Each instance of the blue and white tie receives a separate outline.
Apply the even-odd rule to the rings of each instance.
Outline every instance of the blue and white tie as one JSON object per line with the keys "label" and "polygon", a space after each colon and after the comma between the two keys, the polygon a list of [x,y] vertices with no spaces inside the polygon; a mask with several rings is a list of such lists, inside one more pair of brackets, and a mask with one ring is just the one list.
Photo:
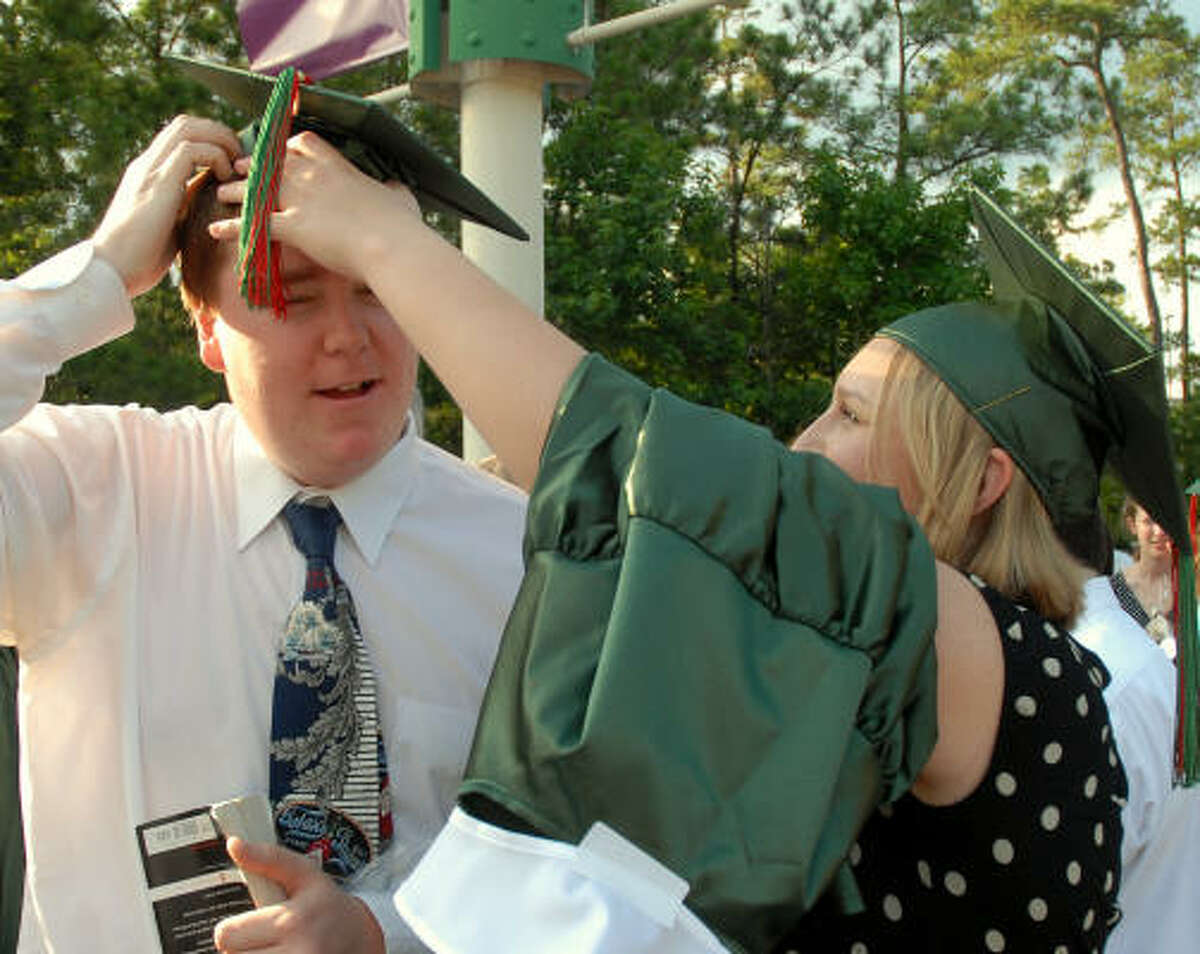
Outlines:
{"label": "blue and white tie", "polygon": [[303,503],[289,502],[283,512],[293,540],[307,561],[304,593],[288,619],[280,646],[273,695],[270,757],[270,793],[280,843],[305,854],[320,854],[325,872],[340,879],[353,874],[388,845],[392,832],[386,758],[378,716],[375,680],[349,592],[332,561],[341,516],[328,498],[314,498]]}

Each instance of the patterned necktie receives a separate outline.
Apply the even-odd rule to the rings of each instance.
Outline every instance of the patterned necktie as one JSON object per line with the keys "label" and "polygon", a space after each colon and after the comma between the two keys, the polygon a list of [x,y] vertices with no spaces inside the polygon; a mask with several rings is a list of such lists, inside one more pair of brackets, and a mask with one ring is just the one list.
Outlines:
{"label": "patterned necktie", "polygon": [[270,794],[281,844],[308,855],[320,852],[325,872],[341,880],[356,871],[388,845],[392,832],[386,757],[379,725],[374,676],[348,589],[335,570],[332,558],[341,515],[327,498],[315,498],[305,503],[289,502],[283,512],[295,544],[307,559],[304,595],[288,618],[279,652],[273,696],[270,771]]}

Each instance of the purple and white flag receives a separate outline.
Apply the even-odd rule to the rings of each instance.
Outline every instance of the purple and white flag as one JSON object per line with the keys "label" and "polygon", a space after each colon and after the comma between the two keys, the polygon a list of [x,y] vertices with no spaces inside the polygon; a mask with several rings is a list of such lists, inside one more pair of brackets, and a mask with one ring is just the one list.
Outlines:
{"label": "purple and white flag", "polygon": [[407,43],[408,0],[238,0],[236,5],[243,42],[253,70],[274,75],[288,66],[295,66],[314,79],[319,79],[406,49]]}

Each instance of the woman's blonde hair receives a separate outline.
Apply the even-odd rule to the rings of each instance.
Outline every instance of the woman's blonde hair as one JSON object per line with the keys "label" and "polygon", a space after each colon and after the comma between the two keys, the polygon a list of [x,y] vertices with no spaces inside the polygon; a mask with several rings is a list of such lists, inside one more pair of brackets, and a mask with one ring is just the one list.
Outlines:
{"label": "woman's blonde hair", "polygon": [[889,430],[900,437],[920,498],[915,516],[925,532],[937,558],[965,572],[974,574],[1011,599],[1030,602],[1043,617],[1064,625],[1072,621],[1082,605],[1081,581],[1088,575],[1060,539],[1034,487],[1018,465],[1007,490],[984,514],[972,513],[990,451],[997,444],[988,432],[974,419],[950,388],[909,349],[899,346],[896,351],[882,389],[868,468],[875,474],[881,444]]}

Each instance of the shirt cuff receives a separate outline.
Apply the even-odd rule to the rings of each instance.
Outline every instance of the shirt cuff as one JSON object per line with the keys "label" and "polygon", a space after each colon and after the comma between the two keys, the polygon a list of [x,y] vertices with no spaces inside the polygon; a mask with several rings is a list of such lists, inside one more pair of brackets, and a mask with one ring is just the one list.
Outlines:
{"label": "shirt cuff", "polygon": [[457,808],[413,873],[395,893],[395,905],[415,931],[436,954],[592,954],[619,951],[623,954],[730,954],[714,933],[682,902],[689,885],[617,833],[598,824],[592,827],[579,845],[508,831],[474,818]]}
{"label": "shirt cuff", "polygon": [[77,356],[132,330],[134,326],[134,313],[122,279],[111,265],[95,253],[91,241],[84,241],[58,254],[19,276],[11,283],[37,303],[42,327],[48,330],[58,348],[61,362]]}

